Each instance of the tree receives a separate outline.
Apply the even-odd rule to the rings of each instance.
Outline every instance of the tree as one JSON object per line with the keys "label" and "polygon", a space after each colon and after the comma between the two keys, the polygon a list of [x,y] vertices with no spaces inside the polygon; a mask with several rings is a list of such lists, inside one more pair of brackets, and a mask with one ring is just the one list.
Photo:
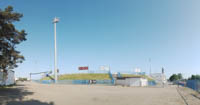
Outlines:
{"label": "tree", "polygon": [[4,9],[5,10],[0,9],[0,70],[2,70],[5,72],[8,70],[16,68],[18,65],[18,63],[22,63],[24,60],[23,54],[22,56],[19,51],[16,50],[16,46],[20,44],[22,42],[26,40],[26,35],[25,30],[17,30],[14,25],[13,23],[21,20],[19,19],[23,17],[24,16],[20,13],[14,12],[12,6],[8,6],[8,7]]}
{"label": "tree", "polygon": [[178,76],[179,75],[174,74],[168,79],[171,81],[175,81],[179,79]]}
{"label": "tree", "polygon": [[183,79],[183,77],[181,73],[178,73],[177,75],[179,80]]}
{"label": "tree", "polygon": [[171,81],[182,80],[183,78],[182,74],[180,73],[176,74],[174,74],[168,79]]}
{"label": "tree", "polygon": [[188,79],[191,80],[200,80],[200,75],[193,75]]}

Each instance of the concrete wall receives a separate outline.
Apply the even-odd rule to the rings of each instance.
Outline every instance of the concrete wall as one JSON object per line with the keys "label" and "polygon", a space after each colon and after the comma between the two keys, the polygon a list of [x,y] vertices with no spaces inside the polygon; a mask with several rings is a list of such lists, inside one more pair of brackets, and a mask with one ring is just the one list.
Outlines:
{"label": "concrete wall", "polygon": [[9,70],[8,73],[8,75],[6,81],[6,85],[11,85],[15,83],[15,78],[14,71]]}
{"label": "concrete wall", "polygon": [[148,86],[148,80],[143,78],[141,78],[141,86]]}
{"label": "concrete wall", "polygon": [[0,71],[0,85],[3,85],[4,84],[3,79],[3,72]]}
{"label": "concrete wall", "polygon": [[141,83],[140,78],[127,78],[126,80],[126,84],[129,86],[140,86],[140,81]]}
{"label": "concrete wall", "polygon": [[115,81],[115,85],[119,85],[126,86],[126,81],[125,80],[117,79]]}
{"label": "concrete wall", "polygon": [[148,84],[148,80],[143,78],[126,78],[124,79],[117,79],[115,82],[116,85],[129,86],[147,86]]}
{"label": "concrete wall", "polygon": [[15,82],[15,78],[14,71],[10,70],[8,70],[7,72],[7,76],[5,73],[1,72],[0,73],[0,85],[13,85]]}

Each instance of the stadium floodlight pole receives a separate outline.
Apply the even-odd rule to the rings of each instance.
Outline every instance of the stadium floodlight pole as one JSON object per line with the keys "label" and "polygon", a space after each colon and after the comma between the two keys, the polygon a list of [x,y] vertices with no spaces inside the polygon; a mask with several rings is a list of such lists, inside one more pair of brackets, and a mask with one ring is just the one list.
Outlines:
{"label": "stadium floodlight pole", "polygon": [[150,68],[149,76],[150,75],[151,77],[151,58],[149,58]]}
{"label": "stadium floodlight pole", "polygon": [[59,19],[55,17],[53,21],[54,25],[54,80],[56,84],[57,82],[57,51],[56,38],[56,23],[60,22],[59,21]]}

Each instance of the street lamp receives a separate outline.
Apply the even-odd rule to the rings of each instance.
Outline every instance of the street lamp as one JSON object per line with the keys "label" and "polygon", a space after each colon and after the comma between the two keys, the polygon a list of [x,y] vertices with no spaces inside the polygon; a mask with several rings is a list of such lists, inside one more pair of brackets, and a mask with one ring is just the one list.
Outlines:
{"label": "street lamp", "polygon": [[57,82],[57,52],[56,39],[56,23],[60,22],[59,21],[59,19],[55,17],[53,21],[54,25],[54,79],[56,84]]}

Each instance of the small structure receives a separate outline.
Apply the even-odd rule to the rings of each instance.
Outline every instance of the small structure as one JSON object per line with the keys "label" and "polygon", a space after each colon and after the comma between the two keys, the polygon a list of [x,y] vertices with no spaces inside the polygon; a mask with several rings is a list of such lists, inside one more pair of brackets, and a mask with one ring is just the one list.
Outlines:
{"label": "small structure", "polygon": [[15,72],[11,70],[6,71],[8,72],[4,72],[0,71],[0,86],[5,86],[6,84],[6,86],[15,84],[15,74],[14,76]]}
{"label": "small structure", "polygon": [[146,78],[138,77],[117,77],[115,83],[115,85],[130,86],[139,86],[140,87],[149,85],[148,84],[148,80]]}
{"label": "small structure", "polygon": [[162,85],[166,84],[167,80],[165,75],[163,74],[165,73],[154,73],[150,75],[151,79],[152,77],[158,85]]}

